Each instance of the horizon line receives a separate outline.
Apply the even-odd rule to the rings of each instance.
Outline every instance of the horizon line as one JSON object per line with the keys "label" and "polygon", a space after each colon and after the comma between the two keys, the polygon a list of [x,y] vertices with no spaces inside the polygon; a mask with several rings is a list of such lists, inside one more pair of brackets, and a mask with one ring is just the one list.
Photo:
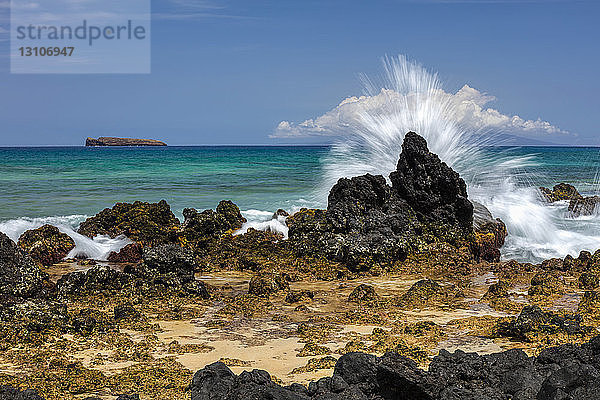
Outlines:
{"label": "horizon line", "polygon": [[[131,148],[135,149],[142,148],[153,148],[158,149],[184,147],[330,147],[335,144],[183,144],[160,146],[96,146],[74,145],[52,145],[44,144],[26,145],[4,145],[0,144],[0,149],[21,148]],[[531,147],[543,147],[586,148],[600,148],[600,145],[588,144],[578,144],[574,145],[562,144],[500,144],[496,145],[482,145],[481,147]]]}

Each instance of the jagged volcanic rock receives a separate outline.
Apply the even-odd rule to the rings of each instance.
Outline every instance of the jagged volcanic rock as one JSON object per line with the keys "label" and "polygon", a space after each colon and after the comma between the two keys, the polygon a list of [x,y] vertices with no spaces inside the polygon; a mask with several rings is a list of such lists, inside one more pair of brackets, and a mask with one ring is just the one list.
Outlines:
{"label": "jagged volcanic rock", "polygon": [[310,383],[308,388],[295,384],[285,387],[277,385],[266,371],[254,370],[236,375],[224,364],[219,362],[209,365],[195,374],[190,387],[191,400],[241,400],[252,399],[295,400],[459,400],[477,400],[540,399],[547,400],[570,399],[597,399],[600,388],[600,337],[596,337],[588,343],[581,345],[570,344],[543,350],[538,357],[529,357],[521,350],[515,349],[495,354],[481,355],[459,351],[453,353],[443,350],[432,361],[427,371],[419,369],[415,362],[396,353],[387,353],[381,357],[362,353],[348,353],[337,361],[333,375]]}
{"label": "jagged volcanic rock", "polygon": [[39,228],[27,231],[22,234],[18,241],[18,246],[29,253],[32,258],[46,266],[56,264],[66,257],[69,252],[75,247],[75,243],[73,239],[66,234],[59,231],[57,227],[46,224]]}
{"label": "jagged volcanic rock", "polygon": [[411,206],[418,214],[420,219],[431,223],[444,225],[444,229],[453,228],[468,233],[472,232],[473,210],[473,205],[467,198],[466,184],[459,174],[453,170],[440,160],[438,156],[429,151],[425,139],[413,132],[408,132],[405,137],[396,171],[389,174],[393,190]]}
{"label": "jagged volcanic rock", "polygon": [[271,294],[275,293],[281,290],[289,290],[289,285],[288,283],[281,274],[269,273],[261,273],[252,277],[249,283],[248,293],[254,295],[268,298]]}
{"label": "jagged volcanic rock", "polygon": [[351,267],[379,263],[387,263],[405,259],[409,252],[422,248],[431,242],[444,241],[457,246],[468,244],[474,246],[473,229],[473,205],[467,198],[466,185],[459,175],[428,150],[426,140],[411,131],[405,137],[397,168],[390,176],[392,186],[388,185],[383,176],[365,175],[348,179],[342,177],[330,191],[327,210],[302,210],[287,219],[290,241],[300,255],[322,254],[329,259],[341,262]]}
{"label": "jagged volcanic rock", "polygon": [[598,208],[600,204],[600,196],[593,196],[577,199],[571,200],[568,207],[568,211],[570,212],[573,217],[576,217],[594,214]]}
{"label": "jagged volcanic rock", "polygon": [[130,283],[132,279],[131,275],[110,268],[105,266],[95,266],[87,271],[80,271],[68,273],[60,278],[57,283],[57,290],[60,296],[75,295],[82,295],[88,293],[104,291],[109,291],[116,292],[122,290],[126,285]]}
{"label": "jagged volcanic rock", "polygon": [[89,218],[80,225],[78,233],[92,238],[98,235],[107,235],[114,238],[119,235],[123,235],[134,241],[151,245],[170,242],[170,231],[179,225],[179,221],[172,212],[166,201],[162,200],[157,203],[149,203],[138,201],[131,203],[118,203],[111,208],[106,208],[94,217]]}
{"label": "jagged volcanic rock", "polygon": [[233,231],[242,227],[246,220],[241,214],[240,210],[233,202],[224,200],[217,205],[216,210],[209,209],[199,212],[195,209],[187,208],[183,210],[184,219],[179,236],[180,240],[187,244],[192,244],[196,250],[204,250],[209,243],[219,236],[228,231]]}
{"label": "jagged volcanic rock", "polygon": [[131,243],[122,248],[119,252],[112,251],[107,258],[108,262],[121,263],[136,263],[142,260],[142,247],[137,243]]}
{"label": "jagged volcanic rock", "polygon": [[540,191],[545,199],[549,202],[554,202],[564,200],[580,200],[584,197],[579,193],[575,187],[569,184],[565,183],[560,183],[555,185],[552,190],[544,187],[540,187]]}
{"label": "jagged volcanic rock", "polygon": [[479,203],[473,202],[474,209],[473,220],[473,227],[475,235],[475,251],[476,255],[479,259],[491,262],[496,262],[500,260],[500,249],[503,245],[508,234],[505,224],[499,218],[494,219],[492,215],[486,207]]}
{"label": "jagged volcanic rock", "polygon": [[48,283],[48,275],[42,272],[34,260],[20,249],[8,236],[0,232],[0,305],[5,303],[11,299],[39,297],[44,293]]}
{"label": "jagged volcanic rock", "polygon": [[521,340],[528,341],[530,336],[543,332],[550,333],[561,332],[569,334],[574,334],[583,333],[591,328],[582,325],[582,319],[580,315],[558,315],[550,311],[544,311],[538,306],[525,306],[517,317],[508,323],[501,323],[497,330],[501,336],[520,338]]}

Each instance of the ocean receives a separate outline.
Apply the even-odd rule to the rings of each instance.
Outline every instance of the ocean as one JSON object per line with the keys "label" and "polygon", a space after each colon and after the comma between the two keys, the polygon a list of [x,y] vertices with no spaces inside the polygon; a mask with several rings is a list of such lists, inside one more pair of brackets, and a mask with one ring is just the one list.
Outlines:
{"label": "ocean", "polygon": [[[265,222],[280,207],[292,213],[302,207],[325,207],[328,187],[325,183],[325,170],[330,159],[331,148],[327,146],[197,147],[114,148],[57,147],[0,148],[0,229],[15,240],[25,230],[50,222],[72,235],[81,221],[118,202],[167,200],[178,218],[185,207],[201,209],[214,208],[221,199],[228,199],[237,204],[252,223]],[[504,256],[533,261],[552,256],[576,255],[582,249],[593,251],[600,247],[600,219],[596,216],[573,219],[568,216],[566,202],[548,206],[538,198],[536,188],[566,182],[573,184],[585,195],[593,195],[599,192],[600,149],[572,147],[489,147],[482,150],[485,157],[520,160],[527,159],[527,163],[519,162],[503,180],[502,187],[491,190],[473,173],[465,174],[470,196],[488,206],[494,215],[503,219],[507,224],[510,236],[503,252]],[[100,246],[94,253],[100,258],[109,250],[120,247],[125,241],[98,237],[94,243],[84,243],[86,238],[78,238],[80,246]]]}

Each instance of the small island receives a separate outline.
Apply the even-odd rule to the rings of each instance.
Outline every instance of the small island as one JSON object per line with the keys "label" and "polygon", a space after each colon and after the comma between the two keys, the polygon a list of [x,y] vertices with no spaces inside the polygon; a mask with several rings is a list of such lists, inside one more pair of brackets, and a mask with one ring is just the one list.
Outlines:
{"label": "small island", "polygon": [[150,139],[119,138],[113,137],[100,137],[96,139],[88,137],[85,144],[86,147],[93,147],[116,146],[167,146],[167,144],[161,141]]}

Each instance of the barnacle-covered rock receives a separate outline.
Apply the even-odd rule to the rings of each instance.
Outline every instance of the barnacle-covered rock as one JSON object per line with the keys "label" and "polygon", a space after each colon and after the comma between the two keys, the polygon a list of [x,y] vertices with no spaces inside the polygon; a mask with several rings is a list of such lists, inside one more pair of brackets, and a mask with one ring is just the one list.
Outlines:
{"label": "barnacle-covered rock", "polygon": [[66,234],[59,231],[57,227],[50,225],[43,225],[42,227],[24,232],[20,237],[18,241],[18,246],[22,249],[28,252],[32,259],[36,260],[46,267],[57,263],[64,259],[67,255],[75,246],[74,240]]}
{"label": "barnacle-covered rock", "polygon": [[144,245],[153,245],[171,242],[171,231],[179,226],[179,222],[164,199],[157,203],[150,203],[138,201],[131,203],[117,203],[111,208],[106,208],[95,216],[89,218],[80,225],[78,233],[92,238],[98,235],[107,235],[113,238],[122,235]]}

